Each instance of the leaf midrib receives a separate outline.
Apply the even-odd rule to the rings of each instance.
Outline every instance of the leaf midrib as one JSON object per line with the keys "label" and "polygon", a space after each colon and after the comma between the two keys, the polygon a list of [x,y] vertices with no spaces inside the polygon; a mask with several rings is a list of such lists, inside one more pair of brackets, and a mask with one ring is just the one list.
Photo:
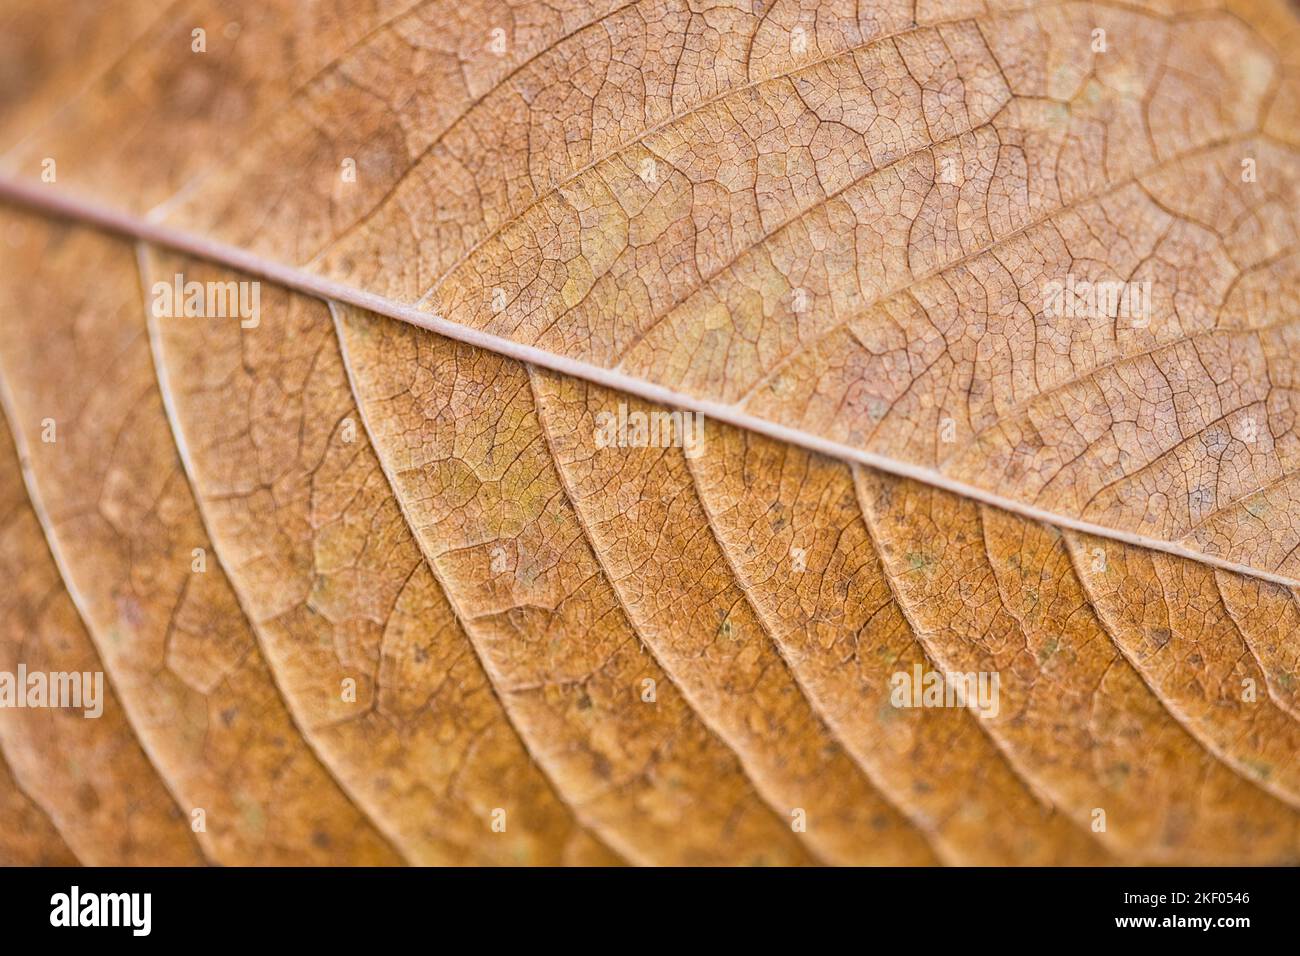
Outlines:
{"label": "leaf midrib", "polygon": [[1033,521],[1166,554],[1289,588],[1300,588],[1300,578],[1229,560],[1170,541],[1082,519],[1040,507],[953,478],[934,469],[859,448],[745,412],[737,407],[681,392],[632,375],[525,344],[425,312],[412,306],[272,260],[240,247],[134,215],[90,199],[51,190],[46,184],[0,177],[0,200],[188,255],[255,276],[317,299],[349,304],[512,359],[600,385],[657,404],[698,412],[709,418],[848,463],[861,465],[945,491]]}

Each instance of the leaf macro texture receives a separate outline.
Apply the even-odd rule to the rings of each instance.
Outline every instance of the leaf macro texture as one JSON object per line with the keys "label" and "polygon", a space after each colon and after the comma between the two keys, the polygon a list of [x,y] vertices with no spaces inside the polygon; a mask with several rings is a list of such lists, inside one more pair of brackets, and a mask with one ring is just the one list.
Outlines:
{"label": "leaf macro texture", "polygon": [[[1300,861],[1300,10],[1286,0],[233,0],[184,3],[3,0],[0,4],[0,827],[0,865],[933,865],[1295,864]],[[97,715],[51,700],[19,707],[20,673],[101,675]]]}

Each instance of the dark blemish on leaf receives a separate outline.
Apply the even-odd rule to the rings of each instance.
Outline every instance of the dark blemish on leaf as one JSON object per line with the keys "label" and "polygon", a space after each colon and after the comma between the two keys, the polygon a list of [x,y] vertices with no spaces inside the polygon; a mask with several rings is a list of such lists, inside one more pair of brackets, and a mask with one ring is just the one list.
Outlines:
{"label": "dark blemish on leaf", "polygon": [[94,787],[87,783],[78,788],[76,797],[78,806],[81,811],[88,814],[96,811],[100,805],[100,801]]}

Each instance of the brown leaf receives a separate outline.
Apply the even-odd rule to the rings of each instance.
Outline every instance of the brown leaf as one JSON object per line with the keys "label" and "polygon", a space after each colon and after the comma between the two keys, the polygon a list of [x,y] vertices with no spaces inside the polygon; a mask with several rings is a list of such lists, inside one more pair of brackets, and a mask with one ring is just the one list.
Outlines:
{"label": "brown leaf", "polygon": [[[852,4],[520,3],[205,3],[184,12],[62,1],[5,8],[1,152],[0,393],[9,427],[0,473],[6,600],[0,669],[105,672],[104,716],[0,707],[0,802],[27,823],[0,843],[0,862],[555,864],[1294,863],[1300,856],[1300,591],[1297,398],[1300,306],[1300,22],[1282,0],[1033,3],[977,12],[954,0]],[[195,314],[164,299],[179,281],[259,295],[254,313]],[[981,692],[923,701],[922,679],[942,674]],[[51,15],[79,25],[79,46],[43,26]]]}

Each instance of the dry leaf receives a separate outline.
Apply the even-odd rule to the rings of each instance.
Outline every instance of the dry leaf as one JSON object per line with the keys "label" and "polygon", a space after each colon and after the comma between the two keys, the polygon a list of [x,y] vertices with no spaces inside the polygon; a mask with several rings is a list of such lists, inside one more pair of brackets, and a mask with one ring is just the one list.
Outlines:
{"label": "dry leaf", "polygon": [[94,718],[71,706],[0,706],[0,806],[22,826],[0,836],[0,863],[921,864],[1297,863],[1300,837],[1300,18],[1284,1],[750,3],[205,2],[188,8],[17,0],[0,11],[0,304],[0,437],[1,703],[7,674],[105,675]]}

